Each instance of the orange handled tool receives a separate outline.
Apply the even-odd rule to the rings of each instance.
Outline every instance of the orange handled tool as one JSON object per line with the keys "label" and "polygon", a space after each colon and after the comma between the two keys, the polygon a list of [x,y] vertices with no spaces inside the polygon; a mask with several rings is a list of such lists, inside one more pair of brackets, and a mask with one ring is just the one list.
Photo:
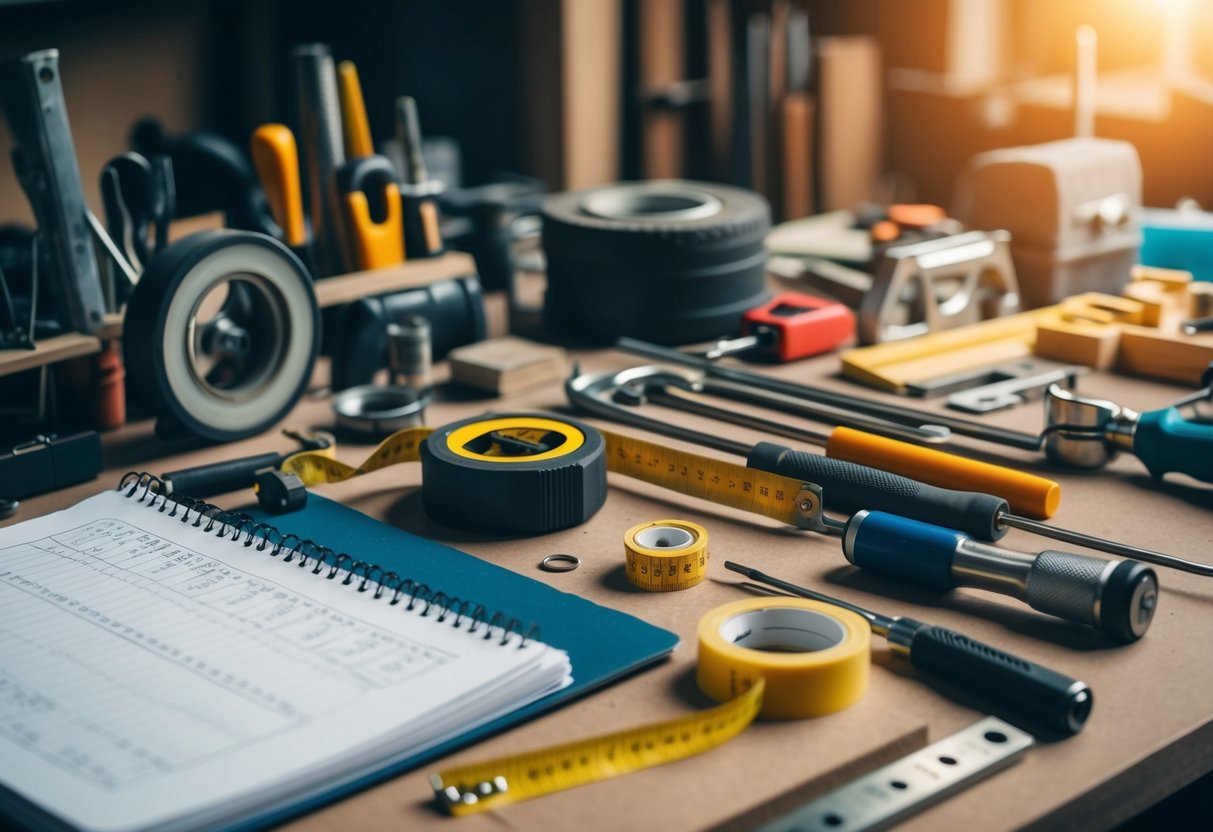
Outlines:
{"label": "orange handled tool", "polygon": [[887,471],[938,487],[995,494],[1007,500],[1013,511],[1038,519],[1050,518],[1060,504],[1061,490],[1059,483],[1049,479],[1010,468],[967,458],[946,452],[872,434],[846,427],[836,427],[830,433],[825,445],[827,456]]}
{"label": "orange handled tool", "polygon": [[304,216],[300,181],[298,152],[294,135],[289,128],[281,124],[265,124],[256,129],[251,140],[251,151],[254,164],[275,220],[283,230],[285,243],[294,249],[304,246],[307,241],[307,231]]}
{"label": "orange handled tool", "polygon": [[337,67],[339,95],[340,99],[343,134],[347,159],[354,160],[371,156],[374,152],[364,100],[356,66],[351,61],[342,61]]}
{"label": "orange handled tool", "polygon": [[[739,412],[714,406],[702,398],[666,384],[667,378],[637,378],[631,380],[636,389],[642,386],[644,399],[650,403],[783,436],[825,448],[828,457],[945,489],[995,495],[1007,501],[1013,510],[1036,519],[1046,519],[1054,514],[1060,503],[1060,485],[1052,480],[1006,467],[965,458],[936,448],[925,447],[847,426],[835,426],[828,433],[806,429],[746,412]],[[736,385],[710,380],[703,384],[706,393],[779,407],[779,398],[745,396]],[[837,412],[816,411],[817,415],[808,414],[811,407],[801,404],[802,415],[823,420],[838,418]],[[849,413],[849,418],[863,423],[863,416]],[[880,430],[874,424],[881,420],[872,420],[871,430]],[[903,434],[914,430],[900,425]]]}
{"label": "orange handled tool", "polygon": [[402,201],[396,173],[389,160],[382,156],[372,155],[348,162],[338,170],[337,181],[354,268],[363,269],[381,268],[403,262],[405,254],[405,244]]}

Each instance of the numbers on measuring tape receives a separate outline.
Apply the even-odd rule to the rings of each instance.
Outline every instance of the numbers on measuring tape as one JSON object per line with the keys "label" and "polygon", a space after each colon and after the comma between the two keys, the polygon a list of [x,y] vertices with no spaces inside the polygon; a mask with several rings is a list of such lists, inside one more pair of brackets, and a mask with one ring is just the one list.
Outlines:
{"label": "numbers on measuring tape", "polygon": [[803,490],[800,482],[789,478],[719,460],[708,460],[639,439],[604,432],[610,451],[608,470],[693,496],[760,514],[793,525],[801,525],[795,498]]}

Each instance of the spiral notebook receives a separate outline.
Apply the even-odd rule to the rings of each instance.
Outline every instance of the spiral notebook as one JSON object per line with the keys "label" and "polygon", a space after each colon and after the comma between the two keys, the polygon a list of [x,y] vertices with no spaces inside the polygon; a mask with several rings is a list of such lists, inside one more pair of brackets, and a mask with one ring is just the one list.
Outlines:
{"label": "spiral notebook", "polygon": [[[52,820],[89,830],[248,828],[272,823],[423,761],[666,654],[677,643],[673,634],[382,523],[316,496],[287,531],[177,495],[164,499],[145,480],[123,490],[103,492],[67,510],[0,530],[0,811],[22,824],[42,825]],[[628,644],[591,649],[603,627],[625,628]],[[336,552],[308,539],[314,528],[327,529],[353,556]],[[529,624],[546,618],[562,636],[546,642]],[[520,618],[494,608],[499,601],[526,608]]]}

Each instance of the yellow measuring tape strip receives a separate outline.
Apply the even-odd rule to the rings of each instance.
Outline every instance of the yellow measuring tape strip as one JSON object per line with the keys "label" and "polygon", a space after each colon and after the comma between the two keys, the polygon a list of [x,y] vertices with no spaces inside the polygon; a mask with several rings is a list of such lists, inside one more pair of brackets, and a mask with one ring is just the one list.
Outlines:
{"label": "yellow measuring tape strip", "polygon": [[608,450],[608,470],[648,482],[687,495],[763,515],[790,525],[799,525],[800,504],[805,498],[801,481],[736,464],[666,447],[653,442],[603,431]]}
{"label": "yellow measuring tape strip", "polygon": [[[803,525],[799,518],[821,508],[814,495],[804,490],[803,483],[787,477],[662,446],[654,442],[601,431],[606,443],[606,469],[690,496],[766,516],[790,525]],[[451,431],[445,437],[443,461],[446,465],[500,464],[502,474],[508,474],[510,469],[576,455],[586,442],[582,431],[560,420],[541,416],[508,416],[473,420]],[[299,477],[305,485],[339,482],[400,463],[420,460],[420,447],[437,430],[430,428],[408,428],[387,437],[360,466],[351,466],[316,451],[295,454],[283,462],[282,469]],[[544,442],[549,436],[559,439],[549,450]],[[535,453],[523,453],[528,445],[534,446]]]}
{"label": "yellow measuring tape strip", "polygon": [[415,427],[398,431],[387,438],[356,468],[331,457],[331,453],[312,451],[298,453],[287,458],[281,465],[281,470],[297,475],[305,485],[324,483],[341,482],[357,476],[403,462],[418,461],[420,444],[433,432],[433,428]]}
{"label": "yellow measuring tape strip", "polygon": [[866,691],[870,661],[870,627],[856,613],[799,598],[754,598],[725,605],[708,613],[699,621],[699,662],[696,675],[702,691],[724,704],[707,711],[680,718],[469,765],[454,766],[430,777],[437,801],[453,815],[470,814],[690,757],[717,747],[742,732],[755,718],[788,719],[825,715],[853,704]]}
{"label": "yellow measuring tape strip", "polygon": [[708,557],[708,537],[706,529],[694,523],[678,520],[659,520],[640,524],[628,530],[624,538],[626,576],[632,584],[647,591],[658,592],[682,590],[697,585],[705,577]]}

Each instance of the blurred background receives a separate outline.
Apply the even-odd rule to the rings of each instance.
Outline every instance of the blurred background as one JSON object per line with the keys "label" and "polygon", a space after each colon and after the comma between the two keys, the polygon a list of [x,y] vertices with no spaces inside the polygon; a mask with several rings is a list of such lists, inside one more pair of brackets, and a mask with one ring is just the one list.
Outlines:
{"label": "blurred background", "polygon": [[[187,0],[51,0],[0,3],[0,55],[7,57],[50,46],[60,49],[63,83],[87,197],[98,208],[97,173],[107,159],[128,148],[130,128],[140,116],[155,115],[171,133],[207,127],[246,147],[249,133],[261,122],[292,119],[290,47],[313,40],[328,43],[337,59],[357,62],[375,138],[392,135],[392,100],[403,93],[416,97],[426,135],[454,140],[462,185],[482,184],[507,172],[536,177],[551,191],[656,175],[708,179],[752,187],[771,198],[778,219],[873,200],[952,202],[958,173],[973,154],[990,148],[1036,143],[1073,135],[1076,27],[1087,23],[1098,33],[1095,136],[1132,141],[1141,157],[1145,206],[1170,206],[1185,196],[1213,206],[1213,166],[1204,164],[1213,132],[1213,4],[1194,0],[830,0],[446,0],[440,3]],[[792,153],[779,113],[800,94],[813,104],[812,201],[789,204],[780,192]],[[8,165],[0,165],[0,211],[7,220],[29,220],[29,207]],[[0,122],[0,152],[9,155],[7,128]]]}

